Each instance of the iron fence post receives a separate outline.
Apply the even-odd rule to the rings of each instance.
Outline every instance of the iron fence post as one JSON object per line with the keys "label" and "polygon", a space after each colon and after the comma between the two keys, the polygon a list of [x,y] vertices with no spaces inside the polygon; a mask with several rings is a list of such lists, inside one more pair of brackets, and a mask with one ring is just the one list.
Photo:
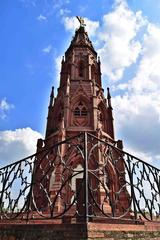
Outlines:
{"label": "iron fence post", "polygon": [[131,196],[133,204],[134,217],[135,219],[133,220],[137,221],[137,211],[135,197],[134,185],[133,174],[133,169],[131,167],[131,161],[128,154],[127,155],[127,160],[128,164],[129,172],[128,172],[130,180],[131,192]]}
{"label": "iron fence post", "polygon": [[88,141],[87,137],[87,133],[85,131],[84,136],[84,178],[85,182],[84,185],[85,189],[84,194],[84,199],[85,203],[84,201],[85,209],[85,222],[87,223],[89,219],[88,218],[88,156],[87,141]]}

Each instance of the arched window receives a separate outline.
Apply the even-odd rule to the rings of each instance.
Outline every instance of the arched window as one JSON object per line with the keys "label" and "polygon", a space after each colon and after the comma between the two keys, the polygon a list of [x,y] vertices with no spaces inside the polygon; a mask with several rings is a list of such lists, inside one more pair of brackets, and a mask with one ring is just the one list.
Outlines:
{"label": "arched window", "polygon": [[78,71],[79,77],[83,77],[84,75],[84,65],[83,61],[81,61],[79,62]]}
{"label": "arched window", "polygon": [[77,107],[76,105],[76,108],[74,110],[74,116],[81,117],[87,116],[88,112],[86,106],[83,106],[85,105],[81,102],[80,101]]}
{"label": "arched window", "polygon": [[74,111],[74,115],[76,116],[80,116],[80,108],[78,107],[76,107]]}
{"label": "arched window", "polygon": [[71,74],[71,64],[68,64],[67,68],[67,72],[70,76]]}
{"label": "arched window", "polygon": [[92,79],[96,79],[96,68],[94,64],[91,66],[91,77]]}
{"label": "arched window", "polygon": [[81,116],[87,116],[87,110],[84,106],[81,110]]}

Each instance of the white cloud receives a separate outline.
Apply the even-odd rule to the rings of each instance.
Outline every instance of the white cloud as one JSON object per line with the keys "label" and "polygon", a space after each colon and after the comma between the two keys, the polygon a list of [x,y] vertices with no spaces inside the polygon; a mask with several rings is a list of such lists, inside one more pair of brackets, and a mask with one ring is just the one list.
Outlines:
{"label": "white cloud", "polygon": [[4,110],[8,110],[12,107],[11,106],[8,102],[7,104],[6,98],[5,98],[1,100],[0,105],[0,109]]}
{"label": "white cloud", "polygon": [[[66,30],[71,31],[73,34],[75,31],[75,29],[79,27],[79,23],[76,17],[64,17],[63,20],[64,25]],[[95,36],[97,30],[99,26],[99,22],[97,21],[92,21],[87,18],[84,18],[84,20],[86,24],[86,31],[88,32],[89,36]]]}
{"label": "white cloud", "polygon": [[50,43],[48,46],[42,49],[43,53],[48,54],[52,51],[52,45]]}
{"label": "white cloud", "polygon": [[51,1],[45,1],[43,12],[45,12],[45,16],[47,16],[47,18],[53,15],[56,16],[63,16],[69,13],[70,13],[70,11],[67,7],[67,5],[71,2],[68,0],[53,0]]}
{"label": "white cloud", "polygon": [[0,165],[1,167],[13,162],[21,159],[35,153],[36,149],[36,147],[37,139],[42,138],[41,134],[35,131],[30,128],[25,128],[21,129],[17,129],[14,131],[9,130],[7,131],[0,131]]}
{"label": "white cloud", "polygon": [[160,28],[152,24],[148,24],[147,32],[144,36],[143,46],[141,56],[142,54],[142,57],[136,75],[133,79],[129,81],[129,86],[130,90],[135,91],[133,92],[144,94],[153,93],[157,92],[157,98],[160,92],[160,69],[159,65],[160,61]]}
{"label": "white cloud", "polygon": [[63,17],[63,22],[66,30],[69,31],[74,32],[76,28],[78,28],[79,25],[76,17],[65,17],[64,19]]}
{"label": "white cloud", "polygon": [[114,6],[121,5],[126,6],[124,7],[128,6],[127,1],[125,0],[115,0],[114,5]]}
{"label": "white cloud", "polygon": [[118,96],[114,97],[113,102],[116,113],[117,118],[116,122],[118,132],[122,132],[122,137],[130,148],[134,149],[135,152],[139,152],[141,156],[153,161],[156,160],[155,163],[159,162],[160,167],[159,151],[160,147],[159,137],[160,127],[160,70],[159,65],[160,59],[159,55],[160,49],[160,28],[152,24],[148,23],[147,30],[145,34],[143,39],[142,46],[141,58],[136,72],[135,77],[128,81],[128,82],[125,86],[125,92],[123,96]]}
{"label": "white cloud", "polygon": [[24,6],[29,7],[29,6],[36,7],[36,1],[38,0],[19,0],[20,2],[24,4]]}
{"label": "white cloud", "polygon": [[122,78],[125,69],[135,63],[141,51],[141,45],[140,41],[136,40],[137,32],[148,22],[142,16],[142,12],[134,12],[130,10],[125,1],[117,1],[113,11],[103,16],[103,20],[102,25],[100,29],[98,37],[102,42],[101,46],[98,52],[101,57],[102,63],[102,70],[103,74],[108,76],[112,80],[118,80]]}
{"label": "white cloud", "polygon": [[86,30],[90,36],[95,36],[97,31],[99,27],[99,22],[97,21],[92,21],[86,18],[84,18],[86,25]]}
{"label": "white cloud", "polygon": [[117,132],[121,136],[124,141],[124,145],[128,147],[129,149],[133,149],[135,153],[138,152],[142,154],[142,153],[146,156],[152,156],[152,160],[159,154],[160,144],[159,139],[159,135],[160,123],[159,118],[160,112],[158,112],[155,106],[160,99],[155,99],[153,100],[151,96],[143,95],[130,95],[130,93],[127,93],[123,96],[117,96],[113,98],[113,105],[115,113],[115,121]]}
{"label": "white cloud", "polygon": [[59,11],[59,14],[62,16],[66,15],[71,12],[71,11],[65,8],[61,8]]}
{"label": "white cloud", "polygon": [[8,111],[13,108],[14,108],[14,105],[7,102],[6,98],[2,98],[4,99],[0,100],[0,117],[1,119],[5,119],[7,116]]}
{"label": "white cloud", "polygon": [[[125,86],[125,92],[123,96],[117,96],[113,99],[114,105],[117,110],[118,121],[117,124],[119,129],[127,136],[127,133],[131,137],[136,145],[142,148],[144,144],[146,147],[145,151],[151,151],[158,154],[160,146],[158,133],[160,129],[160,70],[159,66],[160,60],[160,28],[152,24],[148,23],[147,31],[144,36],[142,47],[141,58],[134,78],[128,81]],[[141,140],[143,135],[143,141]]]}
{"label": "white cloud", "polygon": [[152,163],[153,161],[153,155],[151,153],[147,153],[140,150],[137,150],[136,148],[129,146],[126,142],[125,147],[125,151],[134,156],[135,156],[140,159],[148,163]]}
{"label": "white cloud", "polygon": [[55,63],[54,67],[55,66],[56,75],[56,79],[54,79],[55,83],[55,84],[57,87],[58,88],[60,76],[61,67],[62,57],[61,55],[60,55],[56,57],[54,63]]}
{"label": "white cloud", "polygon": [[43,22],[41,21],[46,21],[47,19],[48,18],[43,15],[41,13],[37,18],[38,21]]}
{"label": "white cloud", "polygon": [[56,10],[61,8],[66,5],[70,3],[70,1],[68,0],[53,0],[52,3],[53,8],[56,9]]}

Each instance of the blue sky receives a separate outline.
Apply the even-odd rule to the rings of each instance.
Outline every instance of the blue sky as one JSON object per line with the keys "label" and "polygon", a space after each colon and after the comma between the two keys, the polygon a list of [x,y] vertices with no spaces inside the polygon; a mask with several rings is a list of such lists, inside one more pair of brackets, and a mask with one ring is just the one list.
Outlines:
{"label": "blue sky", "polygon": [[105,90],[108,85],[111,89],[114,111],[116,138],[124,140],[125,149],[159,167],[160,167],[160,143],[159,139],[160,123],[160,69],[159,65],[160,59],[160,4],[159,0],[87,0],[83,1],[69,0],[1,0],[0,5],[0,81],[1,85],[0,90],[0,165],[4,165],[8,163],[19,159],[34,152],[37,137],[44,136],[46,123],[47,111],[50,91],[52,85],[58,87],[59,66],[60,60],[69,44],[76,28],[79,24],[74,16],[79,15],[85,17],[88,33],[97,51],[101,58],[102,63],[103,85]]}

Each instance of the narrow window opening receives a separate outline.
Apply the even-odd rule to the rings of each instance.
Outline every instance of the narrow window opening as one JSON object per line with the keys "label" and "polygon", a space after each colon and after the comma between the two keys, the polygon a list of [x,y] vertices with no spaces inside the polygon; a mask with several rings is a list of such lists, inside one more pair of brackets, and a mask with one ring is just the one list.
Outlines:
{"label": "narrow window opening", "polygon": [[87,111],[85,107],[83,107],[81,111],[81,116],[87,116]]}
{"label": "narrow window opening", "polygon": [[96,77],[96,70],[95,65],[92,65],[91,68],[91,75],[92,79],[95,79]]}
{"label": "narrow window opening", "polygon": [[86,108],[83,104],[82,102],[79,102],[78,106],[74,109],[74,116],[80,117],[84,117],[88,115],[88,112]]}
{"label": "narrow window opening", "polygon": [[74,115],[76,116],[80,116],[80,111],[79,107],[76,107],[74,111]]}
{"label": "narrow window opening", "polygon": [[84,66],[83,62],[80,62],[79,65],[79,76],[82,77],[84,76]]}

